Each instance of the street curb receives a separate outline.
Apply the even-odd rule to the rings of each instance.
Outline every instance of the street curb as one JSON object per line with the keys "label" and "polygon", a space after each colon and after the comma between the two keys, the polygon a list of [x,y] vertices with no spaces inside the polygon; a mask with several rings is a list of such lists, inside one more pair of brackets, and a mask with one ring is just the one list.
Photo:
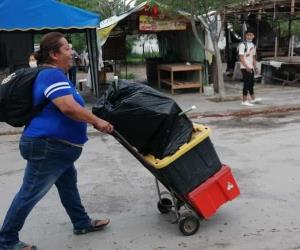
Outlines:
{"label": "street curb", "polygon": [[[223,117],[246,117],[256,115],[264,114],[281,113],[300,112],[300,105],[283,105],[279,106],[272,106],[264,108],[251,108],[235,110],[231,110],[216,112],[192,112],[187,115],[190,119],[204,118]],[[23,128],[15,128],[8,125],[7,124],[7,128],[1,129],[0,136],[9,135],[17,135],[22,133],[23,132]],[[91,125],[87,125],[87,130],[88,134],[90,134],[96,132]],[[8,130],[4,131],[2,131],[6,129]]]}
{"label": "street curb", "polygon": [[203,117],[223,117],[234,116],[243,117],[262,114],[279,113],[283,113],[300,111],[300,105],[283,105],[281,106],[272,106],[265,108],[243,109],[231,111],[217,112],[208,112],[200,113],[194,112],[189,114],[188,117],[192,119]]}

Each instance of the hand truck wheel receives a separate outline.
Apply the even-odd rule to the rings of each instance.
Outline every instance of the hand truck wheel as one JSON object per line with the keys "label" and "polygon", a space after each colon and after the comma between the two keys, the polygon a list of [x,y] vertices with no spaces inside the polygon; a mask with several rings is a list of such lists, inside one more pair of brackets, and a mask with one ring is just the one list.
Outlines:
{"label": "hand truck wheel", "polygon": [[179,224],[179,228],[182,234],[186,236],[189,236],[194,234],[198,231],[200,224],[199,218],[194,215],[187,215],[180,219]]}
{"label": "hand truck wheel", "polygon": [[169,213],[172,209],[172,201],[168,198],[162,198],[159,202],[158,200],[157,207],[160,212],[160,213],[165,214]]}

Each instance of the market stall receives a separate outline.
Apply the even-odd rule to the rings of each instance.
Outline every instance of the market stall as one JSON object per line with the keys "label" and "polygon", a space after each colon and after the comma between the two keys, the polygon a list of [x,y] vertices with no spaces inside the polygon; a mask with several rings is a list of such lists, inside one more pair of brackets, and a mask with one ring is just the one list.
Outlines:
{"label": "market stall", "polygon": [[18,68],[28,65],[28,56],[34,49],[34,34],[42,34],[51,31],[59,31],[63,33],[85,33],[90,60],[90,67],[93,85],[93,91],[98,96],[98,78],[97,74],[98,68],[98,52],[96,40],[96,27],[99,25],[100,19],[98,15],[57,1],[47,0],[33,0],[29,1],[25,0],[3,0],[0,4],[0,68],[2,68],[11,72]]}
{"label": "market stall", "polygon": [[[118,16],[113,16],[100,22],[100,28],[97,33],[102,49],[102,57],[103,61],[108,60],[122,60],[126,62],[126,50],[121,51],[117,54],[111,49],[117,40],[121,41],[121,37],[135,35],[156,34],[159,47],[159,54],[154,57],[149,57],[145,59],[148,84],[152,84],[161,87],[170,86],[173,94],[174,89],[193,88],[201,89],[204,69],[204,61],[205,59],[204,50],[199,44],[194,36],[189,19],[182,15],[175,15],[167,12],[155,4],[151,6],[146,2],[144,2],[134,8]],[[165,71],[169,71],[171,75],[177,77],[179,81],[174,80],[170,82],[165,79],[158,79],[160,71],[158,67],[162,70],[166,64],[170,66]],[[121,48],[125,47],[126,39],[123,39],[124,46],[117,46]],[[202,38],[204,41],[204,32],[200,32]],[[201,26],[197,24],[197,29],[202,30]],[[168,84],[160,85],[160,81]],[[178,67],[179,64],[183,67]]]}

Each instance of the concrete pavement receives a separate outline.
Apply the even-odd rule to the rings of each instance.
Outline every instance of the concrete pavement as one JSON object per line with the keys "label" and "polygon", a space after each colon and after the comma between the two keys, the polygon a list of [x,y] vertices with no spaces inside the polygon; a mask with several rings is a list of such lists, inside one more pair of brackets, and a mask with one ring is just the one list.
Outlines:
{"label": "concrete pavement", "polygon": [[[172,96],[184,110],[194,104],[199,108],[192,115],[194,121],[207,124],[213,128],[212,140],[221,160],[230,165],[241,189],[241,197],[223,206],[213,218],[202,222],[199,231],[191,237],[185,237],[180,234],[177,225],[172,224],[174,215],[160,215],[156,208],[157,197],[153,176],[111,136],[102,134],[89,127],[89,140],[82,155],[76,164],[78,168],[78,183],[83,202],[90,215],[94,218],[111,217],[111,224],[105,231],[81,236],[73,236],[71,223],[60,203],[57,192],[54,187],[34,209],[28,218],[20,235],[21,239],[27,242],[36,244],[42,250],[142,250],[197,250],[201,249],[214,250],[222,249],[231,250],[300,250],[299,234],[300,230],[300,190],[298,177],[300,173],[299,149],[300,115],[296,112],[276,115],[276,117],[248,117],[241,119],[226,116],[226,121],[214,115],[242,111],[257,111],[267,109],[298,107],[300,88],[256,85],[257,96],[264,98],[263,103],[250,108],[239,105],[240,86],[230,85],[227,91],[234,101],[216,103],[197,93],[176,94]],[[0,124],[0,222],[1,224],[9,205],[21,182],[25,163],[18,151],[19,130]],[[85,93],[89,109],[95,99]],[[163,92],[169,94],[167,90]]]}

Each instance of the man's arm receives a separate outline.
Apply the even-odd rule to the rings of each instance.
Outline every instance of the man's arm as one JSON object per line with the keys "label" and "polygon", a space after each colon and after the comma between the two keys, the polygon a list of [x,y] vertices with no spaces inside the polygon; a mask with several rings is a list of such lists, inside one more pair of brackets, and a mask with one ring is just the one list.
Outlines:
{"label": "man's arm", "polygon": [[239,55],[240,61],[240,63],[245,67],[248,72],[251,72],[251,69],[247,64],[245,60],[245,54],[240,55],[242,54]]}
{"label": "man's arm", "polygon": [[89,123],[93,125],[96,130],[106,133],[111,133],[113,130],[113,126],[108,122],[104,120],[99,118],[83,107],[78,103],[75,101],[72,95],[66,95],[64,96],[58,97],[56,98],[52,101],[59,110],[63,113],[70,118],[75,120]]}
{"label": "man's arm", "polygon": [[253,64],[254,70],[256,74],[258,73],[257,64],[256,66],[257,60],[256,62],[256,57],[254,54],[253,59]]}
{"label": "man's arm", "polygon": [[256,48],[254,45],[254,49],[253,62],[253,66],[256,73],[258,73],[257,70],[258,72],[257,67],[256,52]]}
{"label": "man's arm", "polygon": [[239,50],[238,48],[239,54],[239,59],[241,64],[245,67],[248,72],[251,72],[251,68],[247,65],[245,58],[246,53],[245,52],[245,44],[243,43],[242,42],[239,46]]}

